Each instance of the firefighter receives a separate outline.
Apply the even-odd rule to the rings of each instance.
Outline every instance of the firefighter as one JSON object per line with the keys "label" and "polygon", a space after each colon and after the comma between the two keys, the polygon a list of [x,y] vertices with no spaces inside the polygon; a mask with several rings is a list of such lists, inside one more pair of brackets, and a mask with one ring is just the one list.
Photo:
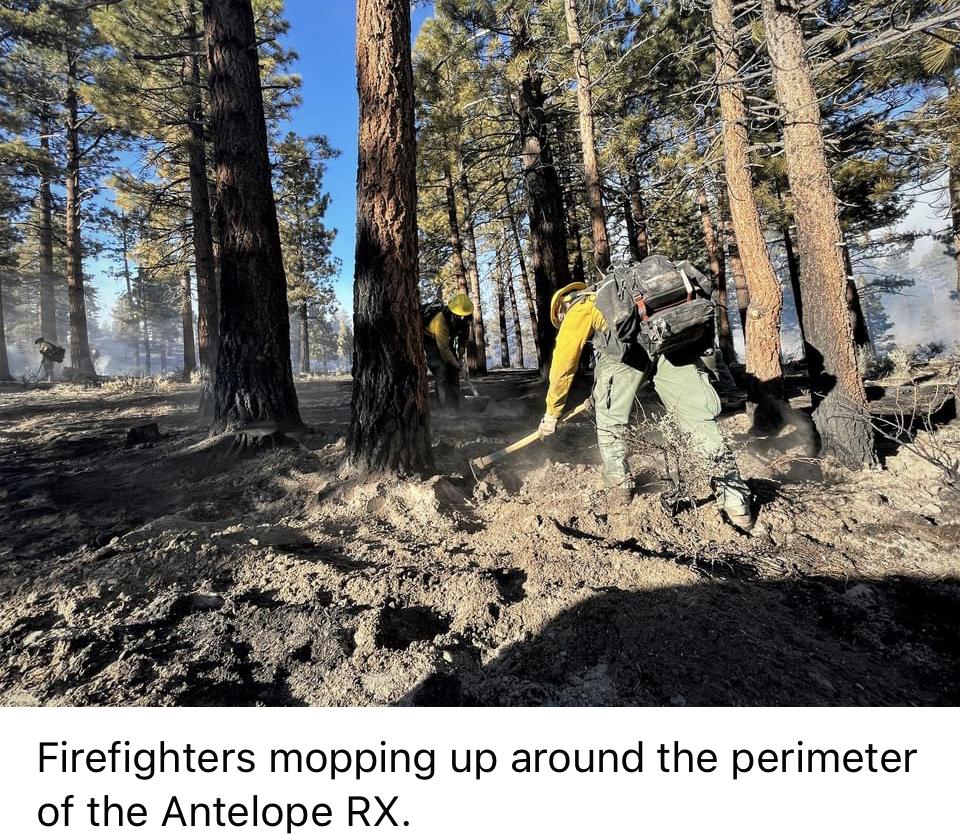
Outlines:
{"label": "firefighter", "polygon": [[447,305],[437,302],[426,305],[422,312],[427,363],[434,377],[437,396],[441,406],[448,406],[454,409],[459,408],[461,399],[460,380],[462,366],[460,356],[464,351],[474,310],[473,304],[466,294],[457,294]]}
{"label": "firefighter", "polygon": [[41,355],[41,364],[38,379],[38,381],[53,381],[54,377],[54,365],[57,363],[62,363],[65,356],[65,349],[50,342],[42,337],[34,341]]}
{"label": "firefighter", "polygon": [[[599,447],[602,459],[602,482],[625,504],[631,501],[635,487],[627,462],[627,447],[625,435],[637,393],[645,381],[652,378],[655,391],[682,428],[698,443],[703,454],[716,462],[719,475],[713,482],[718,503],[732,525],[744,531],[752,528],[751,491],[740,475],[734,458],[720,431],[717,420],[721,410],[721,402],[699,357],[701,350],[679,355],[649,357],[639,345],[632,345],[625,358],[615,359],[595,344],[594,397]],[[553,435],[562,414],[585,345],[590,341],[601,344],[608,329],[607,322],[595,303],[596,295],[583,283],[575,282],[559,290],[551,301],[551,319],[558,332],[550,372],[545,414],[538,429],[542,438]]]}

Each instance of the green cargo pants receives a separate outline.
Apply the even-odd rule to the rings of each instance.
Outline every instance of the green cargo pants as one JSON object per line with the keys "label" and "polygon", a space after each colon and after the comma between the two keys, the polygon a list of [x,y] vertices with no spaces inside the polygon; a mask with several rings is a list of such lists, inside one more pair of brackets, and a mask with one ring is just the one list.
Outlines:
{"label": "green cargo pants", "polygon": [[722,509],[733,515],[744,515],[750,511],[750,490],[740,475],[734,457],[720,431],[717,418],[721,410],[720,399],[709,378],[709,374],[695,363],[676,365],[661,356],[644,372],[598,353],[595,371],[594,396],[599,448],[602,456],[602,475],[604,483],[611,486],[633,483],[627,463],[627,446],[623,435],[629,423],[637,392],[652,373],[655,391],[682,428],[699,444],[704,457],[719,461],[723,475],[714,481],[717,500]]}

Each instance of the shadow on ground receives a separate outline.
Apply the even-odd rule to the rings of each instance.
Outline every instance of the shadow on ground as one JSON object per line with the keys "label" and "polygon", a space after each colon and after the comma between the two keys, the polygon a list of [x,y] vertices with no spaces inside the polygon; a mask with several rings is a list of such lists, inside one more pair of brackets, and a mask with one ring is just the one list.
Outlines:
{"label": "shadow on ground", "polygon": [[399,702],[408,705],[778,705],[955,705],[960,703],[960,583],[932,585],[904,578],[880,582],[857,582],[847,586],[825,581],[779,582],[728,581],[635,592],[609,589],[555,617],[540,633],[505,648],[496,660],[482,666],[453,665],[432,675]]}

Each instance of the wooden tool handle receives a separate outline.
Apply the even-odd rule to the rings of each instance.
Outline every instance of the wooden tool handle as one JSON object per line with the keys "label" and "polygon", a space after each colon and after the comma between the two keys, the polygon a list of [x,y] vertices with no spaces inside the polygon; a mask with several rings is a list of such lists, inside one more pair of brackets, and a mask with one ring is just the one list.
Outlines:
{"label": "wooden tool handle", "polygon": [[[485,470],[490,466],[527,447],[541,439],[538,430],[502,449],[487,456],[475,459],[471,462],[478,470]],[[559,423],[563,426],[585,412],[589,411],[592,407],[592,402],[589,398],[560,419]]]}

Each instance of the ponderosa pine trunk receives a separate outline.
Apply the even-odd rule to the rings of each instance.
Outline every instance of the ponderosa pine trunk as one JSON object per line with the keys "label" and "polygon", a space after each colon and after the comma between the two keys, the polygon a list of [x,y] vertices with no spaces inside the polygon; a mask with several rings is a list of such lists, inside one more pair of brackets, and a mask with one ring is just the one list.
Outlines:
{"label": "ponderosa pine trunk", "polygon": [[774,85],[783,123],[784,149],[798,235],[805,332],[812,349],[808,358],[814,407],[814,421],[824,448],[851,467],[875,462],[874,441],[863,383],[857,365],[852,327],[846,303],[847,278],[842,251],[843,242],[833,184],[826,160],[818,99],[811,78],[800,20],[781,0],[762,0],[767,49],[773,66]]}
{"label": "ponderosa pine trunk", "polygon": [[271,424],[287,430],[302,427],[291,364],[287,290],[271,176],[255,26],[251,0],[204,0],[203,9],[208,53],[211,125],[218,213],[221,219],[221,295],[214,417],[211,432],[223,432],[256,424]]}
{"label": "ponderosa pine trunk", "polygon": [[347,445],[350,464],[359,471],[414,471],[432,468],[426,369],[418,289],[416,146],[409,0],[358,0],[356,50],[360,111],[357,204],[357,234],[354,289],[354,332],[352,416]]}
{"label": "ponderosa pine trunk", "polygon": [[732,0],[713,0],[712,17],[716,57],[718,91],[723,125],[724,167],[730,213],[750,298],[745,327],[747,393],[755,408],[753,419],[755,428],[769,430],[782,426],[786,404],[781,357],[782,290],[768,251],[754,189],[748,152],[749,132],[742,84],[739,78],[740,67]]}
{"label": "ponderosa pine trunk", "polygon": [[197,288],[197,337],[201,383],[200,413],[211,418],[214,412],[214,387],[216,370],[219,321],[219,305],[213,241],[212,222],[207,164],[205,116],[202,93],[201,54],[202,36],[196,29],[196,0],[189,0],[187,6],[188,46],[190,50],[188,86],[190,103],[187,120],[189,126],[188,149],[188,164],[194,257]]}
{"label": "ponderosa pine trunk", "polygon": [[183,373],[185,380],[189,381],[197,368],[197,358],[193,327],[193,313],[191,291],[191,275],[189,271],[185,271],[182,275],[180,284],[181,306],[181,322],[183,337]]}
{"label": "ponderosa pine trunk", "polygon": [[548,140],[548,120],[545,108],[544,78],[534,65],[532,39],[523,16],[517,12],[511,14],[513,56],[526,63],[518,88],[518,106],[521,141],[521,162],[527,190],[531,251],[531,264],[536,292],[540,370],[546,373],[551,363],[556,334],[550,320],[550,304],[554,291],[570,281],[569,264],[566,247],[563,199]]}
{"label": "ponderosa pine trunk", "polygon": [[514,213],[509,187],[505,177],[502,177],[502,183],[506,210],[515,252],[517,254],[522,285],[527,306],[528,315],[531,323],[531,328],[535,350],[539,361],[540,349],[537,322],[537,311],[535,299],[528,272],[519,231],[518,221]]}
{"label": "ponderosa pine trunk", "polygon": [[[41,337],[54,344],[58,344],[58,333],[56,311],[56,278],[54,270],[53,200],[51,179],[47,170],[43,169],[40,174],[39,195],[39,250],[38,254],[40,290],[39,296]],[[45,105],[41,110],[39,120],[41,149],[48,154],[50,149],[50,137],[52,126],[48,109]]]}
{"label": "ponderosa pine trunk", "polygon": [[484,376],[487,372],[487,346],[481,294],[479,267],[474,222],[474,210],[469,179],[466,170],[462,169],[459,180],[461,192],[464,202],[463,241],[466,254],[466,267],[474,313],[471,320],[470,333],[467,349],[467,363],[470,374],[474,376]]}
{"label": "ponderosa pine trunk", "polygon": [[310,373],[310,348],[309,325],[309,310],[307,300],[302,300],[298,306],[299,342],[299,369],[300,373],[305,375]]}
{"label": "ponderosa pine trunk", "polygon": [[592,238],[594,247],[594,264],[600,270],[605,272],[609,269],[611,260],[606,224],[606,214],[603,201],[602,178],[597,157],[593,105],[592,83],[589,66],[583,47],[578,4],[577,0],[564,0],[567,30],[577,82],[577,94],[581,142],[584,167],[584,179],[588,205],[590,209]]}
{"label": "ponderosa pine trunk", "polygon": [[80,182],[81,162],[77,61],[76,56],[69,52],[66,56],[68,75],[66,106],[67,163],[66,168],[66,250],[70,337],[70,354],[73,373],[81,377],[91,378],[96,376],[89,345],[84,287],[82,247],[81,186]]}
{"label": "ponderosa pine trunk", "polygon": [[13,380],[10,370],[6,343],[3,304],[3,295],[2,290],[3,276],[0,274],[0,381],[8,382]]}

